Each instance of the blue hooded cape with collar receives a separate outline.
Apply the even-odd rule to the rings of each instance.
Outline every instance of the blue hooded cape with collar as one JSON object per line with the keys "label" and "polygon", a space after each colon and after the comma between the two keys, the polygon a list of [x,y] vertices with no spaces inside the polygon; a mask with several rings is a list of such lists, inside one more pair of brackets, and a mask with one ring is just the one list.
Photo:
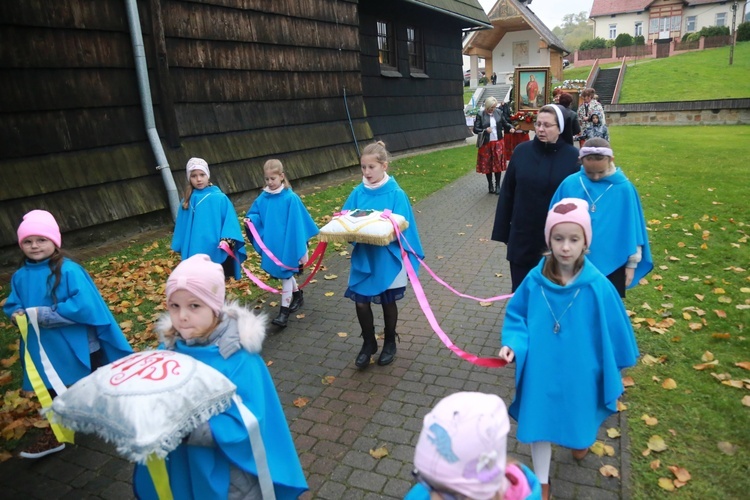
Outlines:
{"label": "blue hooded cape with collar", "polygon": [[[13,276],[11,282],[11,292],[3,308],[9,318],[16,310],[42,306],[52,307],[63,317],[77,324],[52,328],[40,327],[40,337],[45,350],[52,364],[65,385],[69,386],[91,373],[88,333],[92,329],[100,343],[107,364],[134,352],[130,346],[92,279],[83,267],[65,257],[61,269],[61,280],[56,291],[57,303],[53,299],[50,292],[53,281],[48,281],[51,275],[49,259],[38,262],[27,261]],[[24,352],[28,348],[29,353],[47,388],[52,388],[42,368],[39,347],[36,338],[27,345],[22,340],[20,358],[23,365],[23,389],[29,391],[33,390],[26,371]]]}
{"label": "blue hooded cape with collar", "polygon": [[[635,364],[638,353],[634,332],[620,297],[611,282],[587,259],[573,283],[563,286],[556,285],[542,275],[544,257],[524,280],[508,303],[501,335],[501,344],[510,347],[515,352],[516,372],[516,393],[508,413],[518,422],[517,439],[524,443],[548,441],[574,449],[588,448],[595,440],[598,428],[609,415],[617,411],[617,401],[624,390],[620,370]],[[554,334],[555,314],[562,328]]]}
{"label": "blue hooded cape with collar", "polygon": [[[307,490],[307,485],[283,410],[265,361],[257,352],[251,352],[245,347],[224,358],[218,345],[188,346],[183,340],[177,340],[172,347],[174,351],[191,356],[219,371],[237,386],[237,395],[258,420],[276,498],[280,500],[295,499]],[[249,435],[235,402],[233,401],[230,408],[221,414],[211,417],[208,422],[215,445],[210,447],[181,444],[167,456],[166,462],[173,498],[182,500],[227,499],[230,483],[230,470],[232,466],[257,476],[258,472],[251,445]],[[137,497],[142,500],[159,500],[146,466],[135,465],[133,484]],[[241,310],[239,323],[253,313]],[[230,309],[237,311],[243,309],[233,305],[225,306],[225,313]],[[257,337],[254,341],[258,351],[263,338]],[[260,317],[251,321],[264,322]]]}
{"label": "blue hooded cape with collar", "polygon": [[[352,291],[365,296],[375,296],[388,289],[402,268],[401,250],[396,240],[385,246],[381,246],[359,243],[354,243],[351,259],[351,267],[348,285]],[[389,208],[394,214],[402,215],[410,225],[402,234],[420,258],[424,257],[415,219],[408,197],[392,176],[383,186],[371,190],[362,183],[355,188],[343,205],[343,210],[368,209],[382,211]],[[416,257],[409,252],[409,258],[416,272],[418,272],[419,263]]]}
{"label": "blue hooded cape with collar", "polygon": [[[299,260],[306,254],[308,241],[319,232],[318,228],[299,196],[289,188],[285,188],[279,194],[273,194],[263,191],[252,204],[245,217],[250,219],[265,244],[272,253],[288,267],[294,267],[299,265]],[[259,245],[253,240],[251,232],[247,230],[248,237],[256,250],[261,256],[261,268],[274,278],[283,279],[291,277],[295,271],[282,268],[274,263],[267,254],[263,253]]]}
{"label": "blue hooded cape with collar", "polygon": [[627,263],[629,256],[637,253],[637,247],[641,245],[641,261],[635,269],[633,280],[628,288],[632,288],[647,274],[653,269],[653,263],[645,220],[638,192],[619,167],[614,173],[595,182],[589,179],[582,166],[579,172],[568,177],[561,183],[551,201],[550,208],[561,199],[571,197],[586,200],[591,206],[595,200],[596,210],[590,212],[593,235],[587,258],[606,276]]}
{"label": "blue hooded cape with collar", "polygon": [[[221,264],[227,259],[228,255],[218,247],[221,239],[229,239],[235,241],[234,252],[241,263],[247,259],[244,238],[236,212],[229,198],[216,186],[209,186],[203,189],[194,189],[190,197],[190,206],[185,210],[181,204],[177,217],[171,246],[172,250],[181,254],[183,260],[200,253],[207,254],[213,262]],[[240,279],[241,275],[240,264],[233,260],[235,279]]]}

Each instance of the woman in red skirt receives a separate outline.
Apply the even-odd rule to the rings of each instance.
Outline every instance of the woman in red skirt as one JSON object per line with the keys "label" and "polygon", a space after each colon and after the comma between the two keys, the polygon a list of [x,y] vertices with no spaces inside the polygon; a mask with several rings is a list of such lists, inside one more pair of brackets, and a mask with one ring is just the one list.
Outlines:
{"label": "woman in red skirt", "polygon": [[[478,113],[474,123],[473,131],[478,135],[477,140],[478,153],[476,171],[486,175],[489,189],[489,193],[499,193],[501,174],[508,168],[504,152],[503,131],[512,133],[516,131],[498,107],[498,100],[494,97],[489,97],[484,101],[484,106]],[[492,181],[493,172],[495,179],[494,186]]]}

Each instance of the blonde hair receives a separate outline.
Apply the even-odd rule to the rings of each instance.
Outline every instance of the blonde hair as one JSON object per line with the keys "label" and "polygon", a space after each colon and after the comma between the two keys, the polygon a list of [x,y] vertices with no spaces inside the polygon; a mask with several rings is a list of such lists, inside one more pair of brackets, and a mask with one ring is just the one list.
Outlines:
{"label": "blonde hair", "polygon": [[270,159],[265,162],[263,167],[264,173],[273,174],[283,175],[282,184],[287,188],[291,189],[291,185],[285,173],[283,165],[281,161],[277,159]]}
{"label": "blonde hair", "polygon": [[388,163],[390,155],[385,146],[385,143],[381,141],[377,141],[377,142],[369,144],[362,150],[361,156],[371,155],[375,156],[378,162],[382,164]]}
{"label": "blonde hair", "polygon": [[[182,208],[187,210],[190,206],[190,198],[193,192],[193,187],[191,182],[188,177],[188,182],[186,187],[184,191],[183,197]],[[209,181],[208,186],[213,186],[213,183]]]}
{"label": "blonde hair", "polygon": [[484,101],[484,105],[485,109],[486,110],[490,108],[497,107],[498,103],[498,101],[494,96],[490,96]]}

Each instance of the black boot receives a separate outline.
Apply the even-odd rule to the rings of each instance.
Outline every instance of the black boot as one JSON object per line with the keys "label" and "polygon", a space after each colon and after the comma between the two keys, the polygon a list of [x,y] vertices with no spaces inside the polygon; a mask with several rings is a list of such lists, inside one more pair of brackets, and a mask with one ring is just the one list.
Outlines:
{"label": "black boot", "polygon": [[489,193],[491,194],[495,193],[495,189],[492,180],[492,174],[486,174],[488,185]]}
{"label": "black boot", "polygon": [[396,340],[398,338],[398,334],[394,331],[395,332],[385,332],[385,338],[383,348],[378,360],[378,365],[383,366],[388,365],[392,363],[395,357],[397,351]]}
{"label": "black boot", "polygon": [[289,307],[284,307],[282,306],[278,315],[273,321],[272,319],[272,324],[283,328],[287,326],[290,313],[291,312]]}
{"label": "black boot", "polygon": [[495,173],[495,194],[500,194],[501,181],[501,177],[502,173]]}
{"label": "black boot", "polygon": [[300,290],[293,292],[291,302],[289,308],[290,312],[294,312],[298,310],[304,303],[303,292],[300,288]]}
{"label": "black boot", "polygon": [[374,329],[367,332],[362,331],[363,343],[362,348],[355,361],[355,366],[360,369],[363,369],[369,366],[371,360],[371,356],[376,353],[378,349],[377,342],[375,338]]}

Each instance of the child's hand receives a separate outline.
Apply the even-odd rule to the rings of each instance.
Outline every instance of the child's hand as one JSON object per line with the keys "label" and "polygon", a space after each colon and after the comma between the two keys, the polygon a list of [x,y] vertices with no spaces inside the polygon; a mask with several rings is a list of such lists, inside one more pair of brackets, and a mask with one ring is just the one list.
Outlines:
{"label": "child's hand", "polygon": [[504,346],[500,349],[499,353],[499,357],[509,363],[513,362],[515,356],[514,351],[510,348],[506,346]]}
{"label": "child's hand", "polygon": [[626,267],[625,270],[625,288],[629,287],[632,282],[633,281],[635,268],[630,268]]}
{"label": "child's hand", "polygon": [[17,325],[17,322],[16,317],[18,316],[25,315],[25,310],[21,309],[19,309],[12,314],[11,319],[12,323]]}

